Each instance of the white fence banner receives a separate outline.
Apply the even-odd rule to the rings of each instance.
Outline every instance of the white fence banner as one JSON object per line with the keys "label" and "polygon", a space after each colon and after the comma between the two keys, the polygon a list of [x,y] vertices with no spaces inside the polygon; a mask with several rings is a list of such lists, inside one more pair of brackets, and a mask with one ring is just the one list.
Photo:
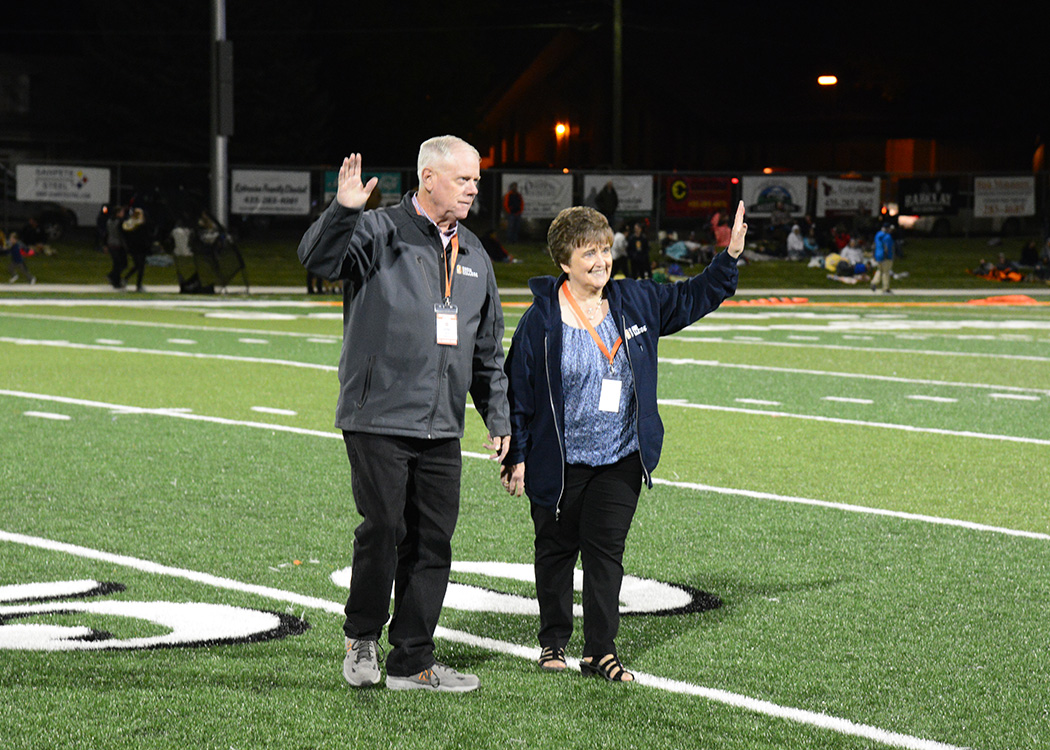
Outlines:
{"label": "white fence banner", "polygon": [[763,176],[742,177],[742,195],[747,213],[752,216],[767,217],[773,212],[779,202],[782,206],[783,210],[793,216],[805,215],[807,202],[807,176],[789,176],[763,175]]}
{"label": "white fence banner", "polygon": [[652,213],[654,205],[653,175],[601,174],[584,174],[583,185],[584,205],[594,207],[597,195],[611,180],[618,199],[616,214],[625,214]]}
{"label": "white fence banner", "polygon": [[984,218],[999,218],[1032,216],[1036,215],[1035,204],[1035,176],[1022,176],[1020,177],[976,177],[974,181],[974,216]]}
{"label": "white fence banner", "polygon": [[818,218],[866,215],[874,217],[879,215],[881,210],[881,179],[877,177],[866,179],[842,179],[819,177],[817,181],[816,214]]}
{"label": "white fence banner", "polygon": [[238,214],[282,215],[308,215],[310,211],[310,172],[247,170],[233,170],[231,182],[231,213]]}
{"label": "white fence banner", "polygon": [[71,166],[17,165],[16,170],[16,196],[18,201],[48,201],[62,204],[79,203],[95,204],[99,206],[110,201],[110,170],[106,168],[92,168]]}
{"label": "white fence banner", "polygon": [[516,183],[523,199],[523,218],[553,218],[563,209],[572,206],[572,176],[564,174],[517,174],[505,173],[502,177],[502,189],[501,196],[506,193],[511,183]]}

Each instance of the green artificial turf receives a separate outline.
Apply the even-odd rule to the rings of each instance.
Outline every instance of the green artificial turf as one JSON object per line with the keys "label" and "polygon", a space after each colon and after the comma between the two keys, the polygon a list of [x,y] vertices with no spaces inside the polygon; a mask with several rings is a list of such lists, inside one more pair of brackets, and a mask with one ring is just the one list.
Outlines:
{"label": "green artificial turf", "polygon": [[[0,649],[0,734],[12,748],[298,747],[789,748],[962,747],[1035,750],[1050,742],[1046,623],[1050,617],[1050,506],[1050,307],[800,305],[767,310],[727,308],[661,344],[660,399],[667,435],[654,489],[643,492],[624,558],[628,575],[686,586],[718,597],[721,607],[691,613],[626,615],[616,643],[622,660],[650,682],[625,687],[537,670],[536,616],[445,607],[438,656],[481,677],[482,690],[463,696],[348,690],[340,675],[342,590],[329,576],[350,564],[354,514],[343,442],[332,426],[340,324],[331,307],[247,299],[217,308],[182,299],[178,309],[97,305],[33,297],[0,305],[0,356],[6,376],[0,401],[5,453],[0,531],[126,556],[104,560],[0,537],[0,586],[84,579],[120,583],[125,589],[91,601],[204,602],[280,612],[306,621],[305,633],[254,643],[135,651],[49,652]],[[475,412],[468,411],[460,521],[453,544],[455,561],[530,564],[532,539],[526,500],[503,493],[493,464],[480,457],[485,430]],[[0,608],[0,624],[87,625],[122,638],[155,635],[164,629],[139,620],[69,613],[15,621]],[[482,572],[452,573],[453,582],[531,598],[530,585]],[[522,646],[525,658],[477,639]],[[569,656],[580,656],[580,632],[569,643]],[[509,337],[521,308],[507,308]],[[732,704],[736,696],[760,702],[748,708]],[[170,567],[143,569],[136,560]]]}

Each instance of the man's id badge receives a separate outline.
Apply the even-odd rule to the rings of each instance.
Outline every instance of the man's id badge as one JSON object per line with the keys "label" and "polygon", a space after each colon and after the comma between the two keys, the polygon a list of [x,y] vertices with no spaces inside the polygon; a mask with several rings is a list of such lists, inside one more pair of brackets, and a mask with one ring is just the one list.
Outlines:
{"label": "man's id badge", "polygon": [[439,303],[434,306],[436,317],[436,343],[440,345],[458,346],[458,306],[444,303]]}
{"label": "man's id badge", "polygon": [[603,378],[602,382],[598,407],[600,411],[606,412],[617,413],[619,410],[622,381],[609,378]]}

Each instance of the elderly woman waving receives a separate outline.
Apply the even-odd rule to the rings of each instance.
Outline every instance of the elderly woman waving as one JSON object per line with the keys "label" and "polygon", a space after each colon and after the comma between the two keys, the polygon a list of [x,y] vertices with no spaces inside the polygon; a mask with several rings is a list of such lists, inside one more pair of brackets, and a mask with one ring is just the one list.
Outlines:
{"label": "elderly woman waving", "polygon": [[517,326],[506,361],[512,424],[511,447],[501,469],[502,484],[512,495],[528,494],[535,531],[535,574],[540,613],[540,668],[559,672],[566,668],[565,648],[573,631],[573,576],[577,557],[583,558],[583,646],[581,673],[620,683],[634,680],[619,661],[614,642],[619,628],[619,593],[623,575],[622,558],[643,480],[650,488],[663,441],[663,426],[657,410],[657,347],[659,336],[675,333],[709,313],[735,292],[738,275],[736,259],[742,254],[746,230],[743,201],[738,206],[729,245],[700,276],[665,286],[648,281],[611,280],[613,232],[602,214],[586,206],[565,209],[553,220],[548,233],[549,253],[564,273],[558,278],[540,277],[529,281],[535,299]]}

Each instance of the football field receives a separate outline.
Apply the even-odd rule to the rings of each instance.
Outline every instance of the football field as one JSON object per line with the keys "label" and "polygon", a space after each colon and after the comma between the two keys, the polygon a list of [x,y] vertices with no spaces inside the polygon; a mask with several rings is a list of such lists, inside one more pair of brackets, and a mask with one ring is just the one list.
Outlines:
{"label": "football field", "polygon": [[[469,408],[464,441],[462,508],[455,538],[453,572],[438,635],[438,659],[481,677],[482,690],[464,695],[348,689],[341,676],[342,618],[356,517],[342,437],[333,427],[342,307],[300,299],[10,295],[0,297],[0,739],[11,748],[697,748],[725,750],[867,748],[1023,750],[1050,747],[1050,306],[867,299],[863,303],[731,304],[661,343],[660,396],[666,439],[653,490],[643,490],[627,547],[618,651],[638,684],[616,685],[582,678],[577,668],[551,676],[536,667],[538,614],[531,577],[532,527],[525,498],[507,497],[484,447],[485,426]],[[506,346],[526,303],[508,297]],[[567,651],[576,668],[583,636],[577,631]]]}

